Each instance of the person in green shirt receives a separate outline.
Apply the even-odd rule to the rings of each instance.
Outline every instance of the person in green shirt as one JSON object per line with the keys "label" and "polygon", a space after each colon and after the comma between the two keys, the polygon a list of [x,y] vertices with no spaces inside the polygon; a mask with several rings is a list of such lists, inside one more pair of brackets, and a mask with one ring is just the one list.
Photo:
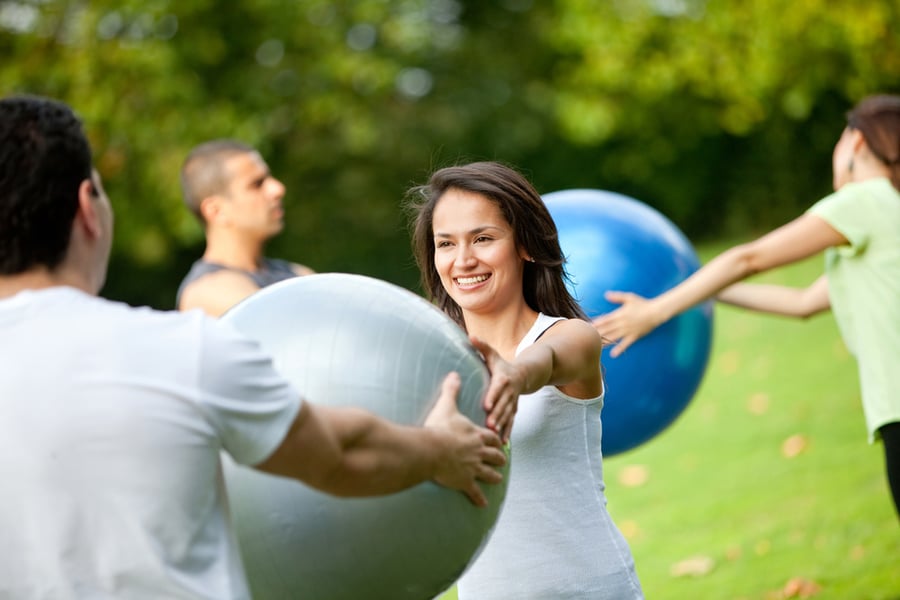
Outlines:
{"label": "person in green shirt", "polygon": [[[817,202],[802,215],[754,241],[724,251],[683,282],[651,300],[623,291],[608,291],[606,298],[622,306],[594,320],[594,325],[604,337],[616,343],[610,352],[613,358],[661,324],[700,302],[711,298],[748,309],[803,318],[831,308],[846,345],[857,360],[863,405],[870,441],[882,440],[885,452],[887,476],[895,507],[900,516],[900,378],[895,374],[900,362],[900,95],[873,95],[862,100],[848,114],[847,124],[833,151],[833,193]],[[748,276],[798,261],[825,251],[825,274],[806,289],[739,283]]]}

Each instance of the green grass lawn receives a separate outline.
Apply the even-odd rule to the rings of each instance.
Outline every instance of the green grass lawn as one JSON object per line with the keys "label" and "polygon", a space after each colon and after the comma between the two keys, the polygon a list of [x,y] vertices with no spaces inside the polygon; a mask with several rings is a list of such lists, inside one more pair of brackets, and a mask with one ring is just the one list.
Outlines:
{"label": "green grass lawn", "polygon": [[[792,597],[813,597],[819,600],[900,600],[900,526],[885,482],[882,447],[868,445],[854,361],[844,346],[831,313],[803,321],[756,314],[720,305],[715,312],[713,353],[700,389],[686,410],[672,426],[644,446],[604,460],[609,510],[629,541],[648,600],[769,600]],[[806,286],[822,273],[821,257],[757,277],[757,281]],[[790,593],[790,580],[804,580],[818,590],[811,596]],[[723,246],[698,248],[704,261]],[[695,565],[694,574],[676,574],[679,567]],[[454,589],[441,600],[456,599]],[[794,453],[784,449],[794,441]]]}

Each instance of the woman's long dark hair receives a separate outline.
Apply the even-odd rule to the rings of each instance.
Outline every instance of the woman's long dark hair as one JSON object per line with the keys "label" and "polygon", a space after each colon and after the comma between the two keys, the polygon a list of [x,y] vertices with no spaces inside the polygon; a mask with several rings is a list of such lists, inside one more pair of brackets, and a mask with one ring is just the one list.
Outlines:
{"label": "woman's long dark hair", "polygon": [[433,227],[433,216],[436,204],[448,189],[457,189],[482,195],[497,205],[513,230],[516,245],[535,260],[524,264],[523,295],[530,308],[548,315],[588,320],[586,315],[566,287],[565,258],[560,247],[556,225],[541,197],[527,179],[516,170],[498,162],[477,162],[464,165],[442,168],[432,174],[427,184],[412,188],[407,197],[407,207],[411,216],[412,242],[415,258],[421,273],[421,281],[428,298],[460,325],[464,326],[462,310],[444,289],[434,264],[435,253]]}

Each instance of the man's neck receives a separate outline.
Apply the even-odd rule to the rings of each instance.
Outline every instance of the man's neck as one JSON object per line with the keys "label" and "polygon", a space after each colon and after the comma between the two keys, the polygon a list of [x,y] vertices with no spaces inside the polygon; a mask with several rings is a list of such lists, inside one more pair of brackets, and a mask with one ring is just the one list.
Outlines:
{"label": "man's neck", "polygon": [[208,238],[206,250],[203,255],[203,260],[224,266],[251,272],[256,271],[262,262],[264,245],[262,241],[227,239],[213,236]]}
{"label": "man's neck", "polygon": [[0,299],[11,297],[25,290],[37,290],[55,287],[72,287],[90,294],[95,294],[88,283],[80,278],[72,276],[65,272],[55,272],[42,267],[36,267],[25,272],[17,274],[0,276]]}

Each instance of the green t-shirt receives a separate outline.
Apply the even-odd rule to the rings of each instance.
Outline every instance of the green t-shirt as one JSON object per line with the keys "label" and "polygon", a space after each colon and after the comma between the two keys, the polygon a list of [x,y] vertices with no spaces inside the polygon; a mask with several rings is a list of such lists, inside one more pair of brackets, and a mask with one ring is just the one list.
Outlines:
{"label": "green t-shirt", "polygon": [[847,238],[849,245],[830,248],[825,252],[825,268],[828,280],[830,301],[834,315],[847,346],[857,359],[863,404],[870,440],[876,438],[878,428],[889,422],[900,421],[900,194],[885,177],[845,184],[841,189],[817,202],[808,212],[821,218]]}

